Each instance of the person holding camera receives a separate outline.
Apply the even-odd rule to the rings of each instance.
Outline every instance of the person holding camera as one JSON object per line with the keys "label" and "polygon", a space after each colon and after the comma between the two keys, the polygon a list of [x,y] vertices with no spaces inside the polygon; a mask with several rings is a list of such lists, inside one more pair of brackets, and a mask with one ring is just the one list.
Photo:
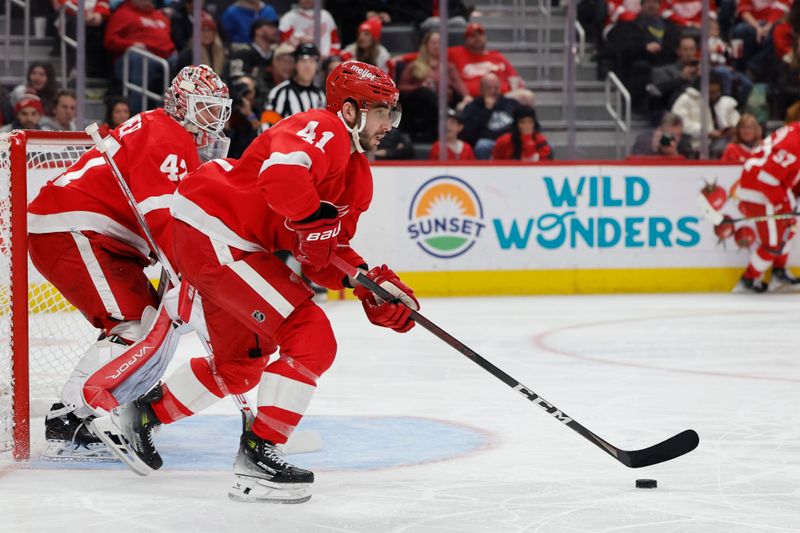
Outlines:
{"label": "person holding camera", "polygon": [[260,119],[255,112],[256,106],[256,82],[248,76],[241,76],[231,85],[230,92],[232,100],[232,111],[226,132],[230,140],[228,155],[229,157],[238,159],[253,140],[257,137],[261,127]]}
{"label": "person holding camera", "polygon": [[631,150],[631,156],[681,157],[686,158],[695,158],[696,154],[692,149],[690,136],[683,134],[683,121],[680,116],[669,112],[664,114],[658,127],[650,130],[645,131],[638,136]]}

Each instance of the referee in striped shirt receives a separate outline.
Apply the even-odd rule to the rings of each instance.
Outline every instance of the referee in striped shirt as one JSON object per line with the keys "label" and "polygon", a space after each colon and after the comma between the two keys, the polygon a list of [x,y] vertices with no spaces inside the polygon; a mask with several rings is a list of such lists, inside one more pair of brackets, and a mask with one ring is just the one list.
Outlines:
{"label": "referee in striped shirt", "polygon": [[295,61],[294,73],[291,78],[277,85],[269,92],[266,105],[266,110],[275,112],[283,118],[314,108],[324,108],[326,103],[324,90],[314,85],[313,81],[319,68],[320,54],[315,45],[308,43],[299,44],[294,53]]}

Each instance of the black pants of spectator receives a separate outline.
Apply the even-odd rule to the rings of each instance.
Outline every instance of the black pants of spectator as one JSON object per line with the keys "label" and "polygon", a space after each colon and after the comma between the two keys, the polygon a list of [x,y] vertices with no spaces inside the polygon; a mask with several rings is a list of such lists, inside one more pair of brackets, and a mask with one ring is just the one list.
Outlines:
{"label": "black pants of spectator", "polygon": [[[104,37],[105,24],[98,27],[86,26],[86,73],[88,77],[108,79],[112,71],[112,64],[111,59],[104,46],[103,35]],[[77,40],[77,24],[76,17],[69,15],[66,19],[66,35]],[[76,52],[74,48],[68,45],[66,46],[67,58],[67,75],[76,66]],[[60,55],[60,38],[56,37],[56,53]]]}
{"label": "black pants of spectator", "polygon": [[432,142],[438,137],[438,97],[437,93],[425,87],[422,87],[410,92],[404,92],[400,94],[400,102],[404,112],[402,118],[401,129],[410,135],[413,141],[422,142]]}

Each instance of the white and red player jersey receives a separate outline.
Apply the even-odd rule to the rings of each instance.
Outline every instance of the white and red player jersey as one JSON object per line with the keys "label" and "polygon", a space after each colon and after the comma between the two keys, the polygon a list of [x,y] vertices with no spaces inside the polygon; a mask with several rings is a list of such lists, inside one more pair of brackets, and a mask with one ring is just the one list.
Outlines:
{"label": "white and red player jersey", "polygon": [[641,0],[607,0],[607,18],[605,24],[606,28],[618,22],[629,22],[634,20],[638,15],[641,10]]}
{"label": "white and red player jersey", "polygon": [[737,17],[741,17],[742,13],[749,12],[760,22],[775,22],[788,13],[792,2],[789,0],[739,0],[737,7]]}
{"label": "white and red player jersey", "polygon": [[[669,21],[681,26],[700,26],[702,19],[702,0],[661,0],[661,4],[662,16]],[[717,19],[717,9],[715,0],[710,0],[710,5],[709,16],[713,19]]]}
{"label": "white and red player jersey", "polygon": [[[244,251],[293,250],[294,232],[285,227],[286,220],[299,220],[309,217],[318,210],[321,201],[330,202],[338,208],[341,225],[339,240],[339,256],[355,267],[365,262],[349,245],[360,216],[368,207],[372,198],[372,176],[367,159],[362,153],[350,152],[350,135],[339,118],[328,110],[314,109],[285,118],[254,140],[238,161],[217,160],[204,165],[180,183],[172,205],[172,215],[217,241]],[[312,280],[328,288],[341,288],[342,274],[332,266],[317,273],[308,273]]]}
{"label": "white and red player jersey", "polygon": [[[285,13],[279,20],[279,27],[282,43],[293,37],[303,40],[313,41],[314,33],[314,9],[307,10],[299,8],[295,8]],[[332,15],[324,8],[321,12],[320,31],[320,54],[324,57],[339,54],[341,46],[337,27]]]}
{"label": "white and red player jersey", "polygon": [[[143,213],[157,244],[172,262],[172,229],[169,211],[172,195],[181,179],[199,166],[199,159],[193,137],[176,121],[167,115],[162,108],[136,115],[111,132],[105,141],[114,160]],[[111,170],[100,153],[92,147],[64,173],[47,183],[28,207],[28,230],[32,233],[48,233],[74,231],[91,231],[115,238],[134,247],[146,258],[150,255],[150,249],[134,213]]]}
{"label": "white and red player jersey", "polygon": [[794,122],[777,130],[764,140],[760,150],[755,153],[751,158],[745,161],[738,195],[740,200],[760,204],[777,206],[782,205],[794,206],[794,195],[792,190],[800,180],[800,122]]}

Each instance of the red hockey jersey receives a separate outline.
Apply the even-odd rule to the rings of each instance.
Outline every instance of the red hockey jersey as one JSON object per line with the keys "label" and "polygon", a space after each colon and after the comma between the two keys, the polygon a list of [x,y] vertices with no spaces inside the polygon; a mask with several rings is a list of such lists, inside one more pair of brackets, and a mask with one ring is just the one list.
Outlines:
{"label": "red hockey jersey", "polygon": [[745,161],[741,179],[741,185],[738,195],[740,200],[761,204],[782,205],[794,205],[793,187],[800,181],[800,122],[794,122],[777,130],[764,140],[760,150],[755,153],[751,158]]}
{"label": "red hockey jersey", "polygon": [[[341,221],[339,240],[339,256],[355,267],[366,262],[348,246],[360,216],[368,207],[372,198],[372,176],[366,157],[359,152],[350,153],[350,136],[340,118],[327,110],[313,109],[286,118],[260,135],[235,163],[217,159],[215,164],[206,164],[179,185],[172,207],[173,216],[216,240],[238,249],[248,251],[293,250],[294,232],[285,227],[285,220],[299,220],[314,214],[322,201],[330,202],[338,208]],[[342,288],[343,275],[331,265],[319,272],[305,272],[314,281],[330,289]]]}
{"label": "red hockey jersey", "polygon": [[[184,128],[161,109],[137,114],[111,132],[106,141],[114,160],[143,212],[156,242],[172,263],[172,228],[168,209],[174,192],[180,180],[199,166],[199,159],[193,137]],[[115,238],[134,247],[146,258],[151,253],[139,224],[116,179],[100,153],[93,147],[88,151],[62,175],[46,184],[28,207],[28,230],[32,233],[48,233],[70,231],[92,231]]]}

